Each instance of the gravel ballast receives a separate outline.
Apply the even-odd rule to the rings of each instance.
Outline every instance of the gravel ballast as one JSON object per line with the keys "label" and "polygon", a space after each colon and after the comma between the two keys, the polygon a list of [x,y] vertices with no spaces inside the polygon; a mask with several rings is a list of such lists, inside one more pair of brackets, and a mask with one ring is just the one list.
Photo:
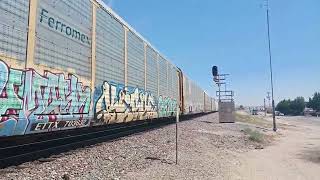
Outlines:
{"label": "gravel ballast", "polygon": [[257,148],[257,144],[249,140],[247,136],[241,131],[248,126],[242,123],[228,124],[218,124],[218,113],[214,113],[179,123],[179,153],[178,165],[175,164],[175,124],[158,129],[141,133],[111,141],[76,150],[46,159],[25,163],[21,165],[0,170],[0,179],[106,179],[212,179],[228,179],[232,167],[237,166],[236,154]]}

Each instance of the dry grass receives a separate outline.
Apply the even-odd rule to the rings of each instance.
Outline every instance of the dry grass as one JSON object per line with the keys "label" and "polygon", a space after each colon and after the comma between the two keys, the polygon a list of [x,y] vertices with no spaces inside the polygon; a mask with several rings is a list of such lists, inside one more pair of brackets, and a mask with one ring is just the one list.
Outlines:
{"label": "dry grass", "polygon": [[260,143],[264,142],[264,137],[265,135],[256,130],[253,130],[249,128],[247,128],[243,130],[245,134],[249,135],[249,139],[252,141]]}
{"label": "dry grass", "polygon": [[236,121],[240,122],[247,123],[260,126],[265,128],[269,128],[273,126],[272,125],[271,122],[268,121],[258,116],[254,116],[250,115],[237,112],[235,113]]}

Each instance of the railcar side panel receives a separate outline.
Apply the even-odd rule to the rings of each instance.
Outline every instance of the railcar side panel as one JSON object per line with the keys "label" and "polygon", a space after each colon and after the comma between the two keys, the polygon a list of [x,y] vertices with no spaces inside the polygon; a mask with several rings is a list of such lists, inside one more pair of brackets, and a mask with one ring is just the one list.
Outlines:
{"label": "railcar side panel", "polygon": [[0,136],[21,135],[25,133],[25,123],[21,125],[21,128],[17,128],[22,120],[23,115],[19,115],[23,108],[23,92],[24,70],[26,63],[27,42],[28,24],[29,4],[28,0],[15,1],[9,0],[0,1],[0,12],[2,16],[0,23]]}
{"label": "railcar side panel", "polygon": [[193,104],[194,113],[199,113],[204,112],[204,97],[203,93],[204,91],[193,82],[191,83],[191,87],[193,91],[192,95],[191,93],[191,98],[194,103]]}
{"label": "railcar side panel", "polygon": [[[11,1],[13,0],[4,0],[0,2],[0,11],[1,15],[0,28],[0,57],[2,61],[6,61],[7,64],[11,66],[19,66],[20,68],[24,68],[25,64],[27,48],[28,19],[29,9],[29,1],[27,0]],[[3,69],[0,73],[4,73]]]}
{"label": "railcar side panel", "polygon": [[172,75],[172,85],[171,90],[173,94],[172,98],[176,100],[177,101],[179,101],[180,97],[179,96],[179,71],[176,67],[172,65],[172,70],[173,68]]}
{"label": "railcar side panel", "polygon": [[204,110],[205,112],[209,112],[212,111],[211,102],[211,97],[209,96],[205,93],[204,94],[204,98],[205,96],[204,103]]}
{"label": "railcar side panel", "polygon": [[95,70],[96,74],[96,82],[95,82],[97,89],[101,89],[105,81],[106,82],[116,82],[123,85],[125,84],[125,64],[124,57],[125,43],[124,28],[122,24],[118,21],[111,15],[100,7],[97,11],[96,39],[96,66]]}
{"label": "railcar side panel", "polygon": [[[90,81],[91,79],[90,73],[91,31],[91,2],[88,0],[84,0],[80,2],[70,1],[59,2],[46,0],[40,1],[30,1],[18,0],[16,1],[0,1],[0,7],[9,8],[10,14],[5,13],[2,19],[5,26],[9,28],[8,32],[12,33],[19,32],[15,35],[5,37],[11,42],[10,47],[11,51],[4,51],[0,63],[1,75],[0,91],[1,115],[0,136],[9,136],[52,131],[71,128],[88,126],[90,121],[89,116],[91,97]],[[11,52],[22,52],[17,55]],[[26,40],[26,30],[28,38]],[[24,65],[20,61],[25,61]],[[27,19],[28,14],[31,18]],[[68,12],[69,16],[65,13]]]}
{"label": "railcar side panel", "polygon": [[191,98],[191,87],[189,81],[189,80],[184,74],[183,77],[183,89],[184,105],[184,114],[190,114],[192,111],[192,102],[190,98]]}
{"label": "railcar side panel", "polygon": [[183,86],[184,108],[183,113],[186,114],[193,114],[197,113],[208,112],[211,108],[211,103],[208,103],[207,105],[206,101],[210,102],[209,98],[207,96],[203,90],[187,77],[188,76],[183,75]]}
{"label": "railcar side panel", "polygon": [[207,108],[202,90],[185,76],[118,16],[109,9],[99,0],[86,0],[66,1],[40,0],[36,1],[26,0],[2,0],[0,4],[0,11],[3,15],[0,24],[0,87],[0,137],[56,131],[60,130],[148,119],[174,116],[179,103],[184,105],[183,110],[186,114],[204,112]]}
{"label": "railcar side panel", "polygon": [[[175,114],[177,105],[177,100],[179,99],[175,99],[172,95],[172,91],[170,87],[172,87],[172,75],[173,77],[172,69],[170,66],[169,62],[164,58],[160,56],[159,56],[158,60],[159,66],[159,89],[158,108],[159,117],[167,117],[172,116]],[[174,75],[178,76],[178,73]],[[176,89],[178,89],[178,86],[176,86]]]}
{"label": "railcar side panel", "polygon": [[147,72],[147,76],[146,78],[147,82],[147,86],[146,90],[150,92],[150,93],[154,95],[158,95],[158,76],[157,59],[157,55],[156,51],[151,48],[152,47],[147,46],[147,53],[146,51],[147,58],[146,62],[147,68],[146,66]]}
{"label": "railcar side panel", "polygon": [[145,61],[144,56],[144,44],[142,40],[138,38],[135,34],[130,31],[129,30],[127,39],[128,43],[128,50],[127,48],[128,54],[128,65],[127,63],[128,69],[128,86],[133,87],[137,87],[144,88],[145,84],[145,76],[144,71],[145,73],[144,65]]}

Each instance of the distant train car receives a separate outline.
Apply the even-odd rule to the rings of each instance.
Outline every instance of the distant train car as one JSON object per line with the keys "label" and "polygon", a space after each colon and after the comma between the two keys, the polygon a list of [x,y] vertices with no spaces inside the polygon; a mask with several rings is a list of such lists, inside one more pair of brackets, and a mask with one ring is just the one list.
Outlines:
{"label": "distant train car", "polygon": [[35,1],[31,0],[0,1],[1,23],[0,38],[0,137],[30,134],[117,123],[123,123],[131,121],[175,116],[177,106],[181,106],[181,113],[190,114],[212,111],[213,107],[204,91],[186,77],[182,75],[182,71],[172,64],[148,42],[100,0],[79,0],[75,1],[63,0],[58,1],[46,0]]}
{"label": "distant train car", "polygon": [[192,114],[206,112],[205,107],[205,92],[191,80],[185,75],[183,77],[183,90],[184,104],[183,113],[186,114]]}
{"label": "distant train car", "polygon": [[212,101],[211,106],[211,111],[214,112],[218,111],[218,104],[216,100],[217,99],[211,98],[211,103]]}
{"label": "distant train car", "polygon": [[212,108],[212,100],[210,96],[206,94],[208,93],[204,92],[204,112],[209,112],[213,111]]}

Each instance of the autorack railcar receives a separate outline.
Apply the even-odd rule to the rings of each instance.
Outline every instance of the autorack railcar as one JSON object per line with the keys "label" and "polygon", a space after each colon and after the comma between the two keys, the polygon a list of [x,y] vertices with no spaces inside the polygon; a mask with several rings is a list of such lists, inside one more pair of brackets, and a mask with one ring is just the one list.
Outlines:
{"label": "autorack railcar", "polygon": [[214,99],[210,98],[202,89],[189,79],[175,66],[129,25],[100,0],[60,0],[56,1],[48,0],[1,0],[0,5],[1,20],[0,30],[0,137],[5,137],[85,127],[128,122],[132,121],[175,116],[177,106],[181,108],[180,114],[190,114],[215,111]]}

